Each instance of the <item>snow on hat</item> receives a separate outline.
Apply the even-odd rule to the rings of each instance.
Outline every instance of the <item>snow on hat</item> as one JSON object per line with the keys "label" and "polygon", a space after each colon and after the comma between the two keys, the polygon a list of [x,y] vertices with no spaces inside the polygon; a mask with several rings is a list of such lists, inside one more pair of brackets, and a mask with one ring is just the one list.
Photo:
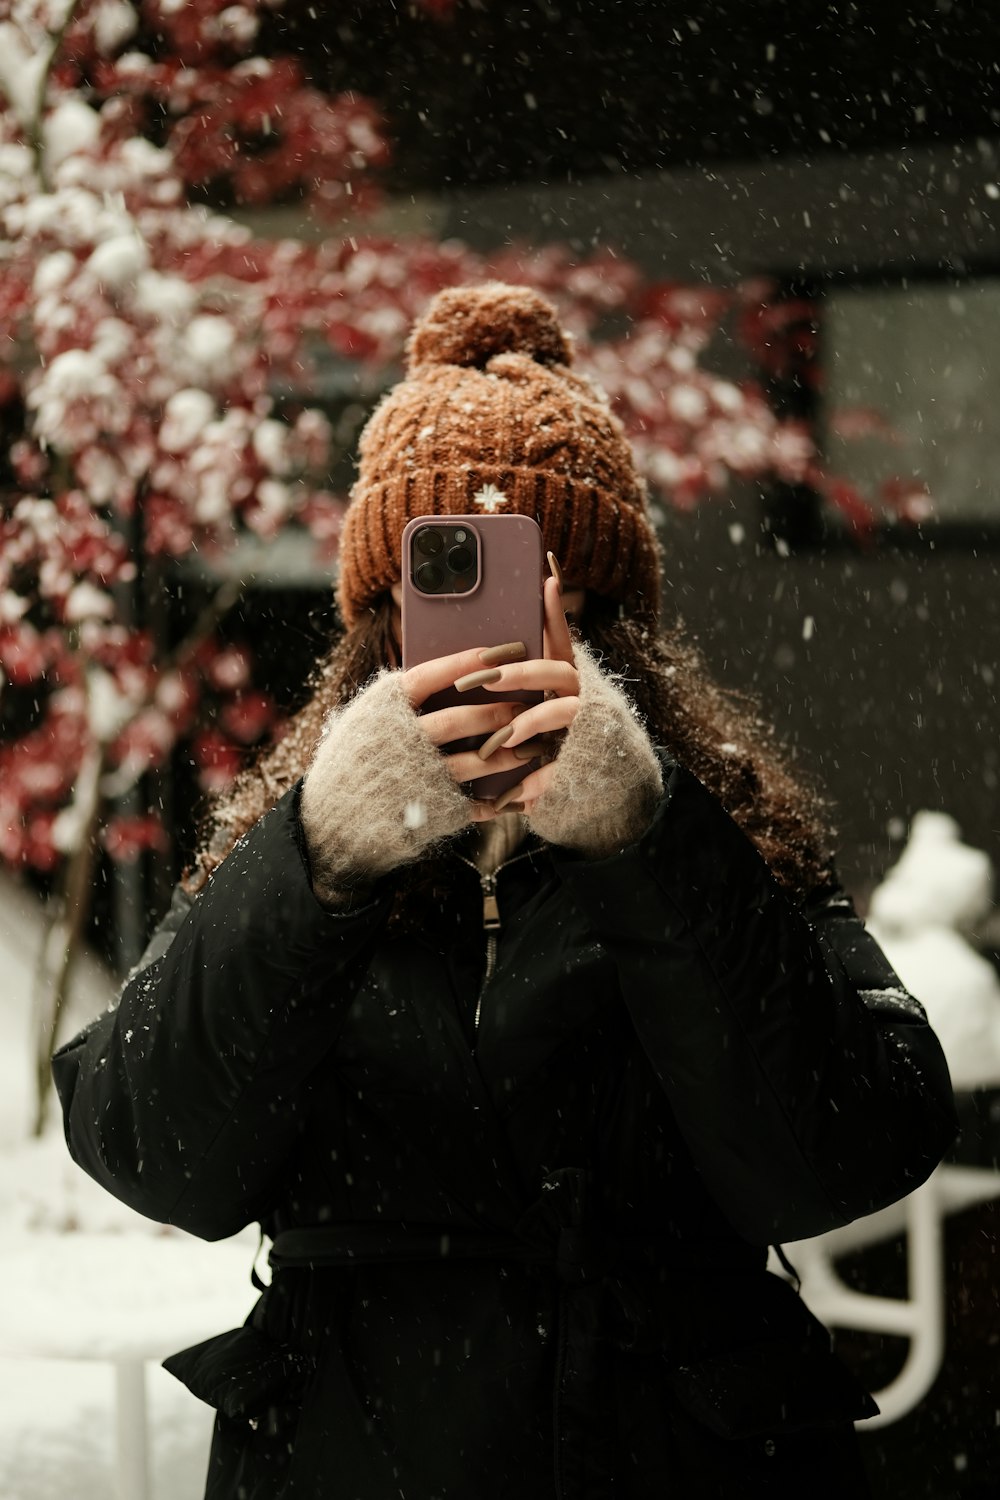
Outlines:
{"label": "snow on hat", "polygon": [[646,508],[645,485],[637,473],[625,432],[599,388],[570,369],[572,346],[550,301],[528,288],[489,282],[438,293],[414,328],[407,346],[407,375],[379,404],[361,436],[358,479],[352,490],[341,540],[338,603],[348,626],[401,576],[401,532],[415,516],[506,512],[533,516],[542,530],[544,547],[556,555],[568,584],[626,603],[632,613],[655,617],[659,604],[659,548]]}

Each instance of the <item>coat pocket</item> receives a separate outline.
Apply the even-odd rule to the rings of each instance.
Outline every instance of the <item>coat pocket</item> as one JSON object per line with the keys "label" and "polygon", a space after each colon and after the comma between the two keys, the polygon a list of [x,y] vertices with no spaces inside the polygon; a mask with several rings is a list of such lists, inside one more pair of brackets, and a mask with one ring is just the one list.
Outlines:
{"label": "coat pocket", "polygon": [[285,1428],[290,1417],[297,1418],[302,1397],[315,1369],[315,1360],[287,1345],[277,1343],[259,1331],[247,1326],[218,1335],[166,1358],[162,1365],[195,1395],[232,1421],[248,1423],[255,1431],[259,1427],[274,1436]]}
{"label": "coat pocket", "polygon": [[879,1412],[874,1400],[830,1349],[804,1348],[799,1339],[755,1344],[676,1368],[671,1374],[671,1384],[678,1402],[690,1415],[721,1437],[732,1439],[821,1430],[873,1416]]}

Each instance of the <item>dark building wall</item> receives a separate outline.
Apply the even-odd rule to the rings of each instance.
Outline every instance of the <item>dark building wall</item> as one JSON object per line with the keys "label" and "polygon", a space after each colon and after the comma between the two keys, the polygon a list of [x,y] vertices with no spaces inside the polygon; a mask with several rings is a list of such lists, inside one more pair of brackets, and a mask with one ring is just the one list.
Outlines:
{"label": "dark building wall", "polygon": [[640,262],[650,274],[717,284],[760,273],[786,275],[897,276],[934,269],[1000,264],[1000,198],[993,196],[1000,178],[1000,138],[996,134],[943,145],[912,145],[816,155],[807,150],[763,160],[702,161],[691,166],[626,173],[621,171],[569,181],[557,179],[486,189],[449,189],[443,200],[447,211],[439,227],[485,249],[516,239],[566,239],[583,255],[599,245],[617,247]]}
{"label": "dark building wall", "polygon": [[[815,772],[833,800],[843,878],[862,900],[898,853],[911,815],[922,807],[946,811],[957,819],[968,842],[988,850],[1000,869],[1000,715],[997,698],[1000,603],[996,553],[949,548],[906,551],[885,546],[865,552],[844,549],[781,556],[768,545],[758,546],[759,516],[753,496],[704,506],[696,515],[670,518],[666,528],[668,597],[724,683],[755,694],[805,769]],[[729,528],[743,525],[746,540],[734,545]]]}

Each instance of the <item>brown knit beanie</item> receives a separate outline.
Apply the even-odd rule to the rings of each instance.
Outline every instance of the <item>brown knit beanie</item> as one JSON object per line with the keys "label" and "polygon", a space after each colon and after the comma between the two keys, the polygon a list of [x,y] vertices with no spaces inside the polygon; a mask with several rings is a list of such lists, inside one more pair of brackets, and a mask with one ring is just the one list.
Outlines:
{"label": "brown knit beanie", "polygon": [[341,538],[338,602],[347,625],[401,577],[401,534],[407,522],[418,515],[475,514],[478,510],[532,515],[542,530],[544,547],[556,555],[568,585],[624,602],[633,614],[655,617],[659,605],[659,548],[646,508],[644,483],[637,474],[628,442],[604,395],[591,382],[570,370],[571,348],[552,303],[528,288],[492,282],[440,292],[414,327],[407,348],[407,377],[386,395],[370,419],[360,439],[360,464]]}

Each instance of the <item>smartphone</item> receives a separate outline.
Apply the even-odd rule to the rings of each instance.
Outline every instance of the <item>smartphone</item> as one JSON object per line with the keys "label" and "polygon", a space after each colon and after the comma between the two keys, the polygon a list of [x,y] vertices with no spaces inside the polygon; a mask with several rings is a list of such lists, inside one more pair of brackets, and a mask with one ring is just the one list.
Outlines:
{"label": "smartphone", "polygon": [[[543,550],[541,529],[532,518],[520,515],[480,515],[419,516],[408,523],[402,537],[402,649],[404,669],[430,659],[473,647],[523,640],[529,660],[543,657]],[[532,761],[512,770],[491,774],[466,785],[471,795],[490,801],[523,779],[538,763]],[[497,702],[497,694],[484,688],[459,694],[451,687],[425,700],[421,713],[457,704]],[[480,735],[444,747],[449,752],[478,747],[488,736]],[[541,691],[519,691],[501,701],[541,702]]]}

